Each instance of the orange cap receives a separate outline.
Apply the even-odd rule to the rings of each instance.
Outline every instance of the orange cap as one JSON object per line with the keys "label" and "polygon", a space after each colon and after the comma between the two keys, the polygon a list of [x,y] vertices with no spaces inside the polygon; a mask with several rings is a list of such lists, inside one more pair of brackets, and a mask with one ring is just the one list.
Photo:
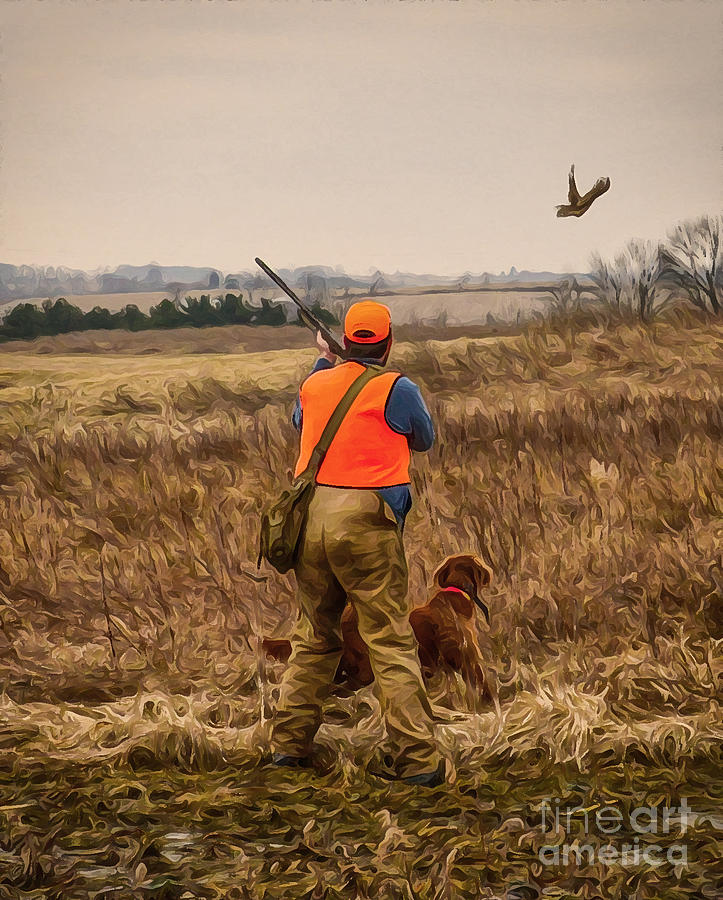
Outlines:
{"label": "orange cap", "polygon": [[391,328],[391,314],[388,306],[369,300],[355,303],[349,309],[345,318],[344,333],[346,338],[355,343],[378,343],[389,336]]}

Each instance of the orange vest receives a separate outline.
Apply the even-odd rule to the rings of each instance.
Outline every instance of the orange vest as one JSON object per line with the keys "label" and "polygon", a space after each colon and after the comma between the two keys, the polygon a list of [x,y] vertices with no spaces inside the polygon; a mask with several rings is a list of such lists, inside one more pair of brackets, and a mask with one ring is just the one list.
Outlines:
{"label": "orange vest", "polygon": [[[386,372],[377,376],[364,386],[341,424],[321,465],[317,477],[317,483],[329,486],[355,488],[377,488],[409,483],[409,472],[410,452],[406,436],[393,431],[386,422],[384,413],[389,394],[400,373]],[[296,467],[295,476],[304,471],[327,422],[347,390],[364,368],[360,363],[349,361],[331,369],[324,369],[309,376],[301,386],[302,425],[300,453]]]}

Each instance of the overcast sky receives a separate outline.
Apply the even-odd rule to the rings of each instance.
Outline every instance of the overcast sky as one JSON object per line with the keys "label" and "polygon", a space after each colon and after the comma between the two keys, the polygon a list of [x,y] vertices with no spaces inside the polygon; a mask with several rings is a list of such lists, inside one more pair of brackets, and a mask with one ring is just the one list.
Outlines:
{"label": "overcast sky", "polygon": [[[212,265],[226,272],[252,267],[255,254],[276,266],[326,264],[361,273],[373,268],[440,273],[509,269],[586,270],[591,251],[614,252],[631,236],[658,238],[679,219],[723,209],[723,3],[715,2],[436,2],[302,2],[172,0],[73,2],[20,0],[1,4],[1,76],[0,262],[92,267],[121,264]],[[582,219],[556,219],[554,205],[565,201],[571,161],[582,193],[599,176],[610,176],[612,188]]]}

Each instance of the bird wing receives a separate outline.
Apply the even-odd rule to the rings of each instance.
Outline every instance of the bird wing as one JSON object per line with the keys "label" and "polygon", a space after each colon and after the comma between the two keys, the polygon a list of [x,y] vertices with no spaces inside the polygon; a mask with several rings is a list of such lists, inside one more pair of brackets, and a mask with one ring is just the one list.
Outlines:
{"label": "bird wing", "polygon": [[590,204],[609,189],[611,183],[609,178],[605,177],[606,178],[599,178],[592,187],[580,200],[581,204]]}
{"label": "bird wing", "polygon": [[574,164],[572,164],[569,176],[568,203],[571,205],[575,205],[579,202],[581,198],[576,186],[574,172]]}

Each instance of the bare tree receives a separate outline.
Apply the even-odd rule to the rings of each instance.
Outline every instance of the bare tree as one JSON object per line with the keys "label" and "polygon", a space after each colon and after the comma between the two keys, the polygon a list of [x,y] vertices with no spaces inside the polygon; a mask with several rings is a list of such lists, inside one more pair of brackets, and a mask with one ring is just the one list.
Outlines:
{"label": "bare tree", "polygon": [[381,272],[376,272],[373,278],[372,283],[369,289],[369,294],[374,295],[386,290],[387,286],[383,276]]}
{"label": "bare tree", "polygon": [[625,267],[624,286],[623,290],[628,289],[632,307],[637,313],[642,321],[647,321],[654,311],[661,268],[661,246],[650,241],[634,239],[627,244],[623,255]]}
{"label": "bare tree", "polygon": [[[595,289],[578,282],[573,274],[562,279],[554,285],[549,285],[543,288],[529,288],[536,291],[543,290],[552,295],[552,307],[556,314],[566,314],[580,309],[584,302],[590,298],[583,295],[588,294],[596,294]],[[524,290],[525,288],[519,287],[512,290]]]}
{"label": "bare tree", "polygon": [[723,268],[723,250],[721,243],[722,217],[705,215],[693,220],[689,220],[675,226],[668,234],[668,244],[663,248],[664,274],[685,291],[691,303],[706,311],[709,305],[714,313],[720,314],[722,306],[723,286],[721,282],[720,273]]}
{"label": "bare tree", "polygon": [[620,312],[621,301],[625,271],[624,261],[618,256],[614,263],[604,260],[598,252],[592,254],[590,265],[590,275],[595,285],[595,292],[600,300]]}

